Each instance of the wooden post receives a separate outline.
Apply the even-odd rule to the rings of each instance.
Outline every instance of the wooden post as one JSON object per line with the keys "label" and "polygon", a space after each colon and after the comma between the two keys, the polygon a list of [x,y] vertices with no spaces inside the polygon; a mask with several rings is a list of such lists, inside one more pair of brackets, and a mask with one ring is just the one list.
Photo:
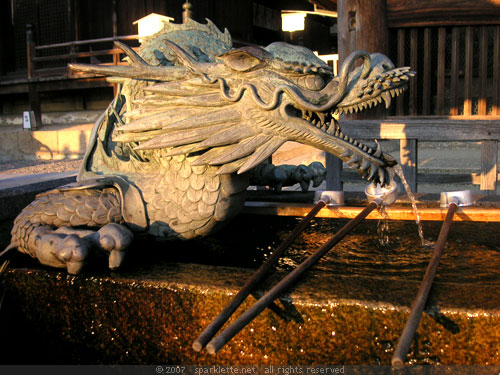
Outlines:
{"label": "wooden post", "polygon": [[[116,0],[112,0],[112,24],[113,36],[115,39],[118,35],[117,18],[118,18],[117,13],[117,2]],[[114,53],[113,56],[113,65],[117,65],[119,62],[119,54]],[[116,97],[118,93],[118,84],[114,83],[113,86],[113,95]]]}
{"label": "wooden post", "polygon": [[[364,50],[371,53],[377,52],[387,54],[388,48],[388,34],[386,4],[386,0],[338,0],[337,4],[338,22],[338,37],[339,59],[339,67],[349,54],[357,50]],[[338,190],[342,189],[342,183],[340,179],[342,168],[342,162],[331,155],[327,155],[326,161],[327,173],[326,181],[328,190]],[[355,115],[343,116],[343,118],[355,119],[384,118],[386,114],[384,106],[380,105],[371,110],[362,112]]]}
{"label": "wooden post", "polygon": [[346,57],[352,52],[356,50],[365,50],[371,53],[376,52],[387,54],[388,46],[388,34],[386,10],[386,0],[338,0],[337,10],[338,12],[338,35],[339,57],[340,62],[343,62]]}
{"label": "wooden post", "polygon": [[465,69],[464,76],[464,105],[463,114],[467,116],[472,115],[472,97],[473,63],[473,42],[472,27],[467,25],[465,35]]}
{"label": "wooden post", "polygon": [[446,28],[440,27],[438,30],[438,44],[437,79],[436,108],[435,113],[441,116],[445,115],[445,82],[446,78],[445,73],[445,63],[446,35]]}
{"label": "wooden post", "polygon": [[[378,52],[387,55],[388,51],[388,31],[386,9],[386,0],[338,0],[337,10],[338,12],[338,34],[339,66],[349,54],[357,50],[364,50],[370,53]],[[386,110],[384,106],[380,105],[370,110],[366,110],[358,114],[349,115],[347,118],[352,119],[381,119],[386,117]]]}
{"label": "wooden post", "polygon": [[401,165],[406,179],[410,187],[413,192],[417,192],[417,172],[418,150],[418,141],[415,139],[400,139],[400,155]]}
{"label": "wooden post", "polygon": [[341,178],[341,174],[343,167],[342,160],[326,152],[326,160],[325,160],[327,172],[326,179],[326,190],[333,191],[343,191],[343,183]]}
{"label": "wooden post", "polygon": [[495,140],[483,140],[481,143],[481,165],[480,188],[482,193],[487,194],[496,195],[497,172],[498,142]]}
{"label": "wooden post", "polygon": [[33,61],[33,57],[35,57],[35,44],[33,32],[33,26],[27,23],[26,28],[26,35],[27,57],[27,67],[28,85],[28,89],[29,109],[34,112],[34,124],[32,124],[32,129],[36,129],[42,125],[41,116],[41,109],[40,98],[34,79],[35,62]]}

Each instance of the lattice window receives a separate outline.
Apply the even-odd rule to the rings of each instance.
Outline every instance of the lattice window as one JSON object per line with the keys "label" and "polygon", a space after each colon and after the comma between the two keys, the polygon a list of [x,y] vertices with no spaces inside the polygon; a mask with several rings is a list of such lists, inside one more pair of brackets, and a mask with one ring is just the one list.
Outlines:
{"label": "lattice window", "polygon": [[500,115],[499,90],[500,84],[499,72],[500,58],[500,26],[466,26],[462,27],[439,27],[391,29],[391,58],[400,65],[408,65],[417,71],[417,77],[411,81],[409,92],[402,98],[398,98],[395,113],[397,115],[480,115],[484,116]]}

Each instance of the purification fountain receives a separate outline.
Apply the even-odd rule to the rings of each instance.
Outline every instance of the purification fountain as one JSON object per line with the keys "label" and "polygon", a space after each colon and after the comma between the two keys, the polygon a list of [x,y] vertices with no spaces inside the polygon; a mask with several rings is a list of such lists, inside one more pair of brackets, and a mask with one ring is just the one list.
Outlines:
{"label": "purification fountain", "polygon": [[[166,24],[163,31],[145,39],[137,52],[118,42],[128,58],[130,66],[71,65],[71,69],[108,75],[120,88],[118,95],[96,124],[77,182],[40,195],[15,219],[11,242],[2,256],[11,258],[13,267],[4,274],[8,290],[4,322],[17,322],[3,327],[13,338],[13,347],[28,347],[34,363],[146,363],[261,364],[300,363],[389,364],[423,268],[428,261],[421,247],[411,249],[415,231],[398,222],[393,230],[398,235],[387,248],[374,250],[376,227],[362,219],[371,217],[381,202],[394,203],[396,186],[389,171],[396,162],[388,153],[350,138],[340,128],[334,113],[359,111],[383,102],[389,107],[392,97],[401,93],[414,73],[408,68],[396,68],[385,56],[358,51],[347,57],[337,77],[306,48],[277,43],[261,47],[232,48],[229,33],[221,33],[211,22],[201,25],[189,19],[184,25]],[[448,238],[453,257],[454,271],[436,282],[432,314],[423,318],[423,329],[409,357],[410,363],[500,363],[500,354],[493,344],[498,342],[498,294],[500,259],[494,246],[480,244],[480,249],[488,258],[485,274],[471,276],[471,263],[481,263],[484,257],[460,253],[465,240],[475,242],[472,236]],[[372,202],[347,200],[343,206],[326,206],[333,197],[326,195],[307,207],[311,214],[294,229],[295,219],[252,215],[257,206],[244,202],[250,172],[289,139],[311,145],[338,156],[372,183],[366,192]],[[221,340],[209,341],[238,306],[249,309],[249,292],[259,299],[268,287],[272,293],[257,302],[259,316],[236,336],[239,326]],[[317,266],[300,285],[270,288],[283,273],[303,262],[308,266],[321,258]],[[268,257],[278,270],[265,280],[243,284]],[[329,223],[312,215],[356,210],[353,221]],[[49,266],[66,269],[62,273],[32,262],[27,267],[25,258],[10,250],[16,248]],[[199,336],[221,310],[225,316],[203,341]],[[290,232],[279,252],[268,254]],[[10,360],[22,359],[12,351],[8,351]],[[236,303],[225,308],[234,295],[239,296]],[[151,237],[178,241],[154,242]],[[311,248],[320,251],[307,260]],[[325,253],[336,244],[334,256]],[[286,256],[277,257],[290,244]],[[363,65],[352,70],[359,59]],[[233,336],[232,342],[218,351]],[[210,353],[201,350],[206,344]]]}

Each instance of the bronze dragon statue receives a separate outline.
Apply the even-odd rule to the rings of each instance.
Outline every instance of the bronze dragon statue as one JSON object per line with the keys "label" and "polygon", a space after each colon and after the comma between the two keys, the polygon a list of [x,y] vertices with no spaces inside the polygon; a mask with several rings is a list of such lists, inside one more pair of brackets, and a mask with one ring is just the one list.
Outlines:
{"label": "bronze dragon statue", "polygon": [[[367,146],[343,133],[334,117],[336,114],[356,112],[383,102],[389,107],[392,97],[401,94],[413,73],[408,67],[396,68],[386,56],[359,51],[349,55],[335,78],[329,67],[306,48],[278,42],[264,48],[253,46],[233,49],[229,32],[221,33],[213,23],[201,24],[189,19],[185,24],[166,24],[162,31],[144,39],[136,52],[124,44],[116,43],[127,54],[129,65],[116,66],[73,64],[69,69],[111,76],[108,80],[119,84],[119,92],[96,124],[76,183],[41,194],[19,214],[14,223],[11,244],[6,250],[15,248],[36,258],[43,264],[67,269],[70,274],[79,272],[87,259],[96,252],[106,252],[109,257],[109,267],[113,269],[120,265],[134,234],[142,233],[165,239],[188,239],[212,233],[242,209],[249,180],[249,171],[263,162],[288,140],[310,145],[339,157],[369,181],[385,184],[390,179],[387,168],[396,164],[395,160],[378,147]],[[357,61],[363,62],[358,68],[353,67]]]}

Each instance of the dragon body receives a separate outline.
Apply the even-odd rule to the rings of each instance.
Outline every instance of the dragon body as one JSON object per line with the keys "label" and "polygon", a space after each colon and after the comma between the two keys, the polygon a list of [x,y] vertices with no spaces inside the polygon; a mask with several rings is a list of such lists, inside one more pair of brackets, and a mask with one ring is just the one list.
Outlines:
{"label": "dragon body", "polygon": [[[408,68],[396,68],[384,55],[356,52],[346,59],[338,76],[334,77],[329,67],[306,48],[278,42],[264,48],[253,46],[234,49],[228,32],[221,33],[210,21],[203,25],[189,19],[185,24],[166,24],[162,31],[143,40],[137,52],[117,42],[128,58],[128,66],[69,65],[71,69],[110,76],[109,80],[119,84],[118,94],[94,127],[92,137],[76,183],[41,195],[20,213],[14,224],[11,245],[49,265],[66,268],[73,274],[79,271],[90,253],[96,249],[108,253],[110,268],[118,267],[134,233],[145,233],[164,239],[187,239],[210,234],[243,208],[250,173],[288,140],[313,146],[341,158],[368,180],[384,184],[391,179],[387,169],[397,162],[379,148],[362,144],[342,132],[335,118],[335,114],[356,112],[382,102],[389,106],[392,97],[401,93],[414,73]],[[316,186],[318,173],[315,165],[306,184],[302,181],[301,187],[306,189],[314,173]],[[290,170],[278,185],[288,184]],[[266,174],[275,178],[278,174],[266,167]],[[353,69],[357,60],[363,61],[360,67]]]}

